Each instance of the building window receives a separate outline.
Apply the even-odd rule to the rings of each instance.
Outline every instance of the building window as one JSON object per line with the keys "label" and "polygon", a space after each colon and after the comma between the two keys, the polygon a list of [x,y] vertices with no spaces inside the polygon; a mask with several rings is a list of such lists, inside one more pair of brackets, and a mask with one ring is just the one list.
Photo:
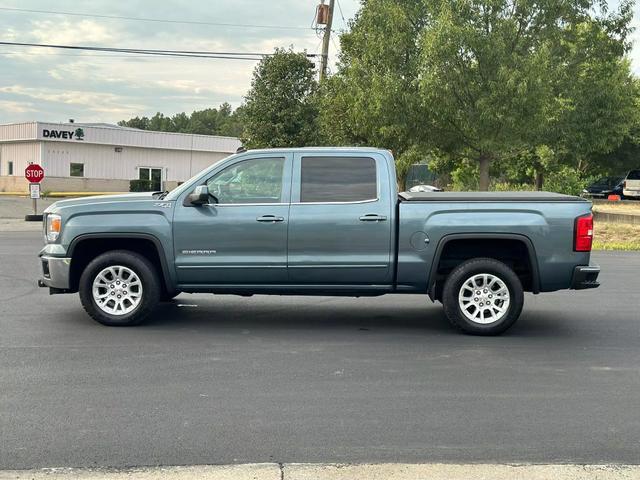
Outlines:
{"label": "building window", "polygon": [[139,179],[144,180],[149,182],[148,187],[150,191],[162,191],[162,169],[159,168],[141,167],[139,169]]}
{"label": "building window", "polygon": [[363,157],[303,157],[301,169],[301,184],[300,201],[304,203],[313,202],[350,202],[372,200],[377,197],[376,165],[373,158]]}
{"label": "building window", "polygon": [[84,164],[80,163],[71,163],[70,166],[70,176],[75,177],[84,177]]}
{"label": "building window", "polygon": [[14,173],[14,166],[13,161],[8,161],[8,175],[13,175]]}

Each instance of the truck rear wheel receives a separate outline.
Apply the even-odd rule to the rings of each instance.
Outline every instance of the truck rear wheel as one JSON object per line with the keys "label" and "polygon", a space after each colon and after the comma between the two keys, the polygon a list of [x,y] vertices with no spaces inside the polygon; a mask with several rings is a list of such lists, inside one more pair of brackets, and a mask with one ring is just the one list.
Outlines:
{"label": "truck rear wheel", "polygon": [[83,307],[92,318],[102,324],[110,326],[130,326],[139,324],[149,315],[160,300],[161,289],[154,266],[143,256],[134,252],[118,250],[105,253],[97,257],[89,263],[82,273],[79,284],[79,294]]}
{"label": "truck rear wheel", "polygon": [[476,258],[464,262],[455,268],[448,276],[444,286],[443,295],[443,304],[445,313],[452,325],[469,334],[482,335],[497,335],[502,333],[512,326],[518,318],[522,310],[524,300],[522,283],[518,277],[511,268],[498,260],[487,258]]}

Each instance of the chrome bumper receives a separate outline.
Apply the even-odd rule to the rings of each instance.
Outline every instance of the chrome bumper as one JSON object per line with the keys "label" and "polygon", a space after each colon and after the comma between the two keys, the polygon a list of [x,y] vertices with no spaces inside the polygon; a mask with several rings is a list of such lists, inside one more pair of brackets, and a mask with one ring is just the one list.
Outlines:
{"label": "chrome bumper", "polygon": [[40,257],[42,269],[42,276],[38,282],[39,287],[47,287],[58,290],[68,290],[70,287],[70,272],[71,258],[53,257],[44,255]]}

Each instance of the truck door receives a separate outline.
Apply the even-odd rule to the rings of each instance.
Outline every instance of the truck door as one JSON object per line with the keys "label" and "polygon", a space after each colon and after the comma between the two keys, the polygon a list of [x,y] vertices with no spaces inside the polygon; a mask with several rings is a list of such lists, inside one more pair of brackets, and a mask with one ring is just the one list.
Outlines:
{"label": "truck door", "polygon": [[294,284],[361,285],[387,285],[392,283],[391,255],[393,212],[393,202],[388,185],[389,174],[385,159],[379,154],[364,155],[360,152],[342,152],[338,155],[303,153],[294,154],[292,200],[289,219],[288,253],[289,281]]}
{"label": "truck door", "polygon": [[210,194],[217,198],[209,204],[198,206],[178,204],[174,217],[174,245],[178,283],[183,284],[262,284],[287,283],[287,234],[292,162],[292,154],[274,153],[262,153],[254,157],[244,156],[230,164],[223,166],[206,181]]}

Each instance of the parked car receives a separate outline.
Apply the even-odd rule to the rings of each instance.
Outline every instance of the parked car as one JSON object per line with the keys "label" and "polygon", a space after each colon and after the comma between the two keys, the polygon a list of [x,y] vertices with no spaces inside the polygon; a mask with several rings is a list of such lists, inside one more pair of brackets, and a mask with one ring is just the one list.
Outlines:
{"label": "parked car", "polygon": [[440,192],[444,191],[443,189],[435,186],[429,185],[416,185],[407,190],[414,193],[421,192]]}
{"label": "parked car", "polygon": [[623,184],[623,193],[625,197],[635,198],[636,199],[640,198],[640,170],[636,169],[629,172],[626,177]]}
{"label": "parked car", "polygon": [[610,195],[616,195],[623,196],[623,183],[626,177],[622,176],[607,176],[600,179],[586,187],[582,192],[583,196],[597,198],[606,198]]}
{"label": "parked car", "polygon": [[483,335],[499,334],[514,324],[523,309],[524,294],[598,287],[599,266],[589,263],[593,232],[591,203],[583,198],[544,192],[437,192],[397,194],[395,163],[390,151],[369,148],[311,148],[299,149],[251,150],[230,156],[207,169],[167,194],[140,193],[58,201],[45,210],[44,219],[45,246],[39,254],[43,273],[38,285],[49,288],[51,294],[79,292],[81,303],[90,316],[104,325],[135,325],[152,315],[157,304],[182,292],[192,293],[363,296],[390,294],[428,294],[433,301],[441,301],[450,323],[466,332]]}

